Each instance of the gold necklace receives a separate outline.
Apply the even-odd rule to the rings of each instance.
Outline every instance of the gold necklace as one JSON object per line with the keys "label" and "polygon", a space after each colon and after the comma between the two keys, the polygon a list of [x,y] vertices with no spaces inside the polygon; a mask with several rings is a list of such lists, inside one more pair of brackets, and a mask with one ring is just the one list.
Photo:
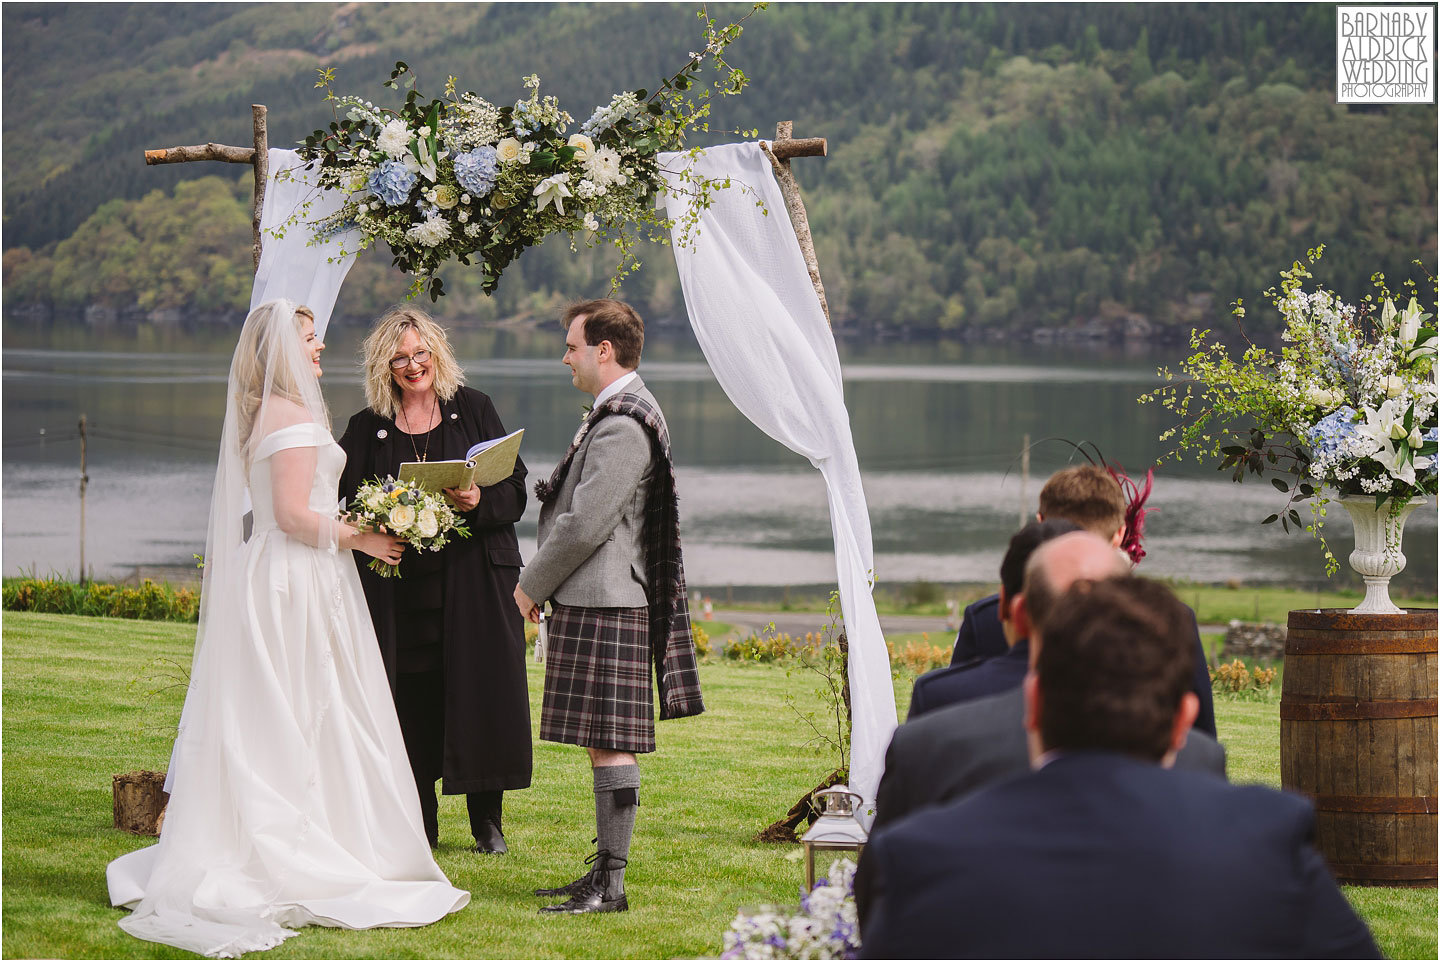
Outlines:
{"label": "gold necklace", "polygon": [[[426,442],[423,453],[415,445],[413,433],[409,427],[408,417],[402,404],[400,413],[405,420],[406,430],[406,434],[409,439],[414,453],[418,461],[425,462],[428,457],[428,450],[432,434],[439,421],[438,417],[436,424],[431,427],[426,433]],[[435,408],[438,408],[438,396],[435,399]]]}

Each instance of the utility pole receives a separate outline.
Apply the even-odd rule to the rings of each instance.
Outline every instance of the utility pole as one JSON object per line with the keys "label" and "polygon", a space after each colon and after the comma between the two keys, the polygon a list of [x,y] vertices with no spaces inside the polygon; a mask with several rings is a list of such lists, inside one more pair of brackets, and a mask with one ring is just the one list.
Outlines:
{"label": "utility pole", "polygon": [[1031,517],[1028,498],[1028,486],[1030,470],[1030,434],[1024,433],[1022,441],[1020,493],[1019,526],[1023,528]]}
{"label": "utility pole", "polygon": [[79,557],[79,583],[83,585],[87,583],[85,553],[85,511],[86,491],[88,482],[87,467],[87,443],[86,416],[82,413],[79,418],[78,426],[80,445],[80,478]]}

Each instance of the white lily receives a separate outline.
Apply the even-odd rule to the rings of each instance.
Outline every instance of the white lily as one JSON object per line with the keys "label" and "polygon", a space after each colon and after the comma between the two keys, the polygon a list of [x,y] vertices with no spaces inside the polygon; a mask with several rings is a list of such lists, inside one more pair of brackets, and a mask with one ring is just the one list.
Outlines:
{"label": "white lily", "polygon": [[543,212],[547,206],[553,203],[556,210],[562,217],[565,213],[562,199],[573,196],[568,187],[569,174],[567,172],[554,175],[543,180],[534,188],[533,194],[536,198],[537,212]]}
{"label": "white lily", "polygon": [[433,184],[437,176],[435,155],[428,140],[422,138],[415,143],[418,153],[418,172]]}
{"label": "white lily", "polygon": [[1404,349],[1408,350],[1413,346],[1419,331],[1420,317],[1421,312],[1417,301],[1413,296],[1401,316],[1398,335],[1400,343]]}
{"label": "white lily", "polygon": [[1383,304],[1381,315],[1381,319],[1382,329],[1387,330],[1391,329],[1397,313],[1392,300],[1387,298]]}
{"label": "white lily", "polygon": [[1414,466],[1409,457],[1408,443],[1403,443],[1407,438],[1408,434],[1403,425],[1403,414],[1394,400],[1385,402],[1375,409],[1366,408],[1365,412],[1366,422],[1356,426],[1356,435],[1371,442],[1372,449],[1366,455],[1384,466],[1391,476],[1410,484],[1414,484]]}

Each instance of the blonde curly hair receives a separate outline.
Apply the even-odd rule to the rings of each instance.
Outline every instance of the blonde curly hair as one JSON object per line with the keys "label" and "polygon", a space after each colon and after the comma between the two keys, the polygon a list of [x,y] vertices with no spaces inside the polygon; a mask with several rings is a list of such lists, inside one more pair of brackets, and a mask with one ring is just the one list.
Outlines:
{"label": "blonde curly hair", "polygon": [[401,389],[393,377],[390,363],[407,331],[414,330],[430,354],[434,390],[441,401],[449,401],[464,382],[463,370],[454,357],[445,330],[424,311],[410,305],[401,305],[391,309],[378,319],[363,343],[365,396],[368,407],[378,415],[394,420],[400,405]]}

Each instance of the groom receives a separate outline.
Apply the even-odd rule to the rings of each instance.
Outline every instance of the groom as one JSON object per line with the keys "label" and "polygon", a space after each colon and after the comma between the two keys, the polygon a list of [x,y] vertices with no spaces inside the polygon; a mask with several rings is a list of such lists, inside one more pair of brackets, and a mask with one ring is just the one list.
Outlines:
{"label": "groom", "polygon": [[594,403],[552,478],[535,485],[541,507],[537,552],[522,573],[514,596],[521,613],[533,622],[540,621],[540,605],[551,600],[540,738],[583,746],[589,751],[595,794],[597,847],[590,872],[565,886],[536,890],[536,895],[569,897],[540,911],[574,914],[628,910],[623,882],[641,786],[636,754],[655,751],[651,671],[654,666],[662,720],[703,712],[683,571],[673,467],[666,424],[657,402],[636,373],[644,340],[643,321],[630,305],[609,298],[574,304],[562,317],[567,330],[565,358],[576,387],[594,397]]}

